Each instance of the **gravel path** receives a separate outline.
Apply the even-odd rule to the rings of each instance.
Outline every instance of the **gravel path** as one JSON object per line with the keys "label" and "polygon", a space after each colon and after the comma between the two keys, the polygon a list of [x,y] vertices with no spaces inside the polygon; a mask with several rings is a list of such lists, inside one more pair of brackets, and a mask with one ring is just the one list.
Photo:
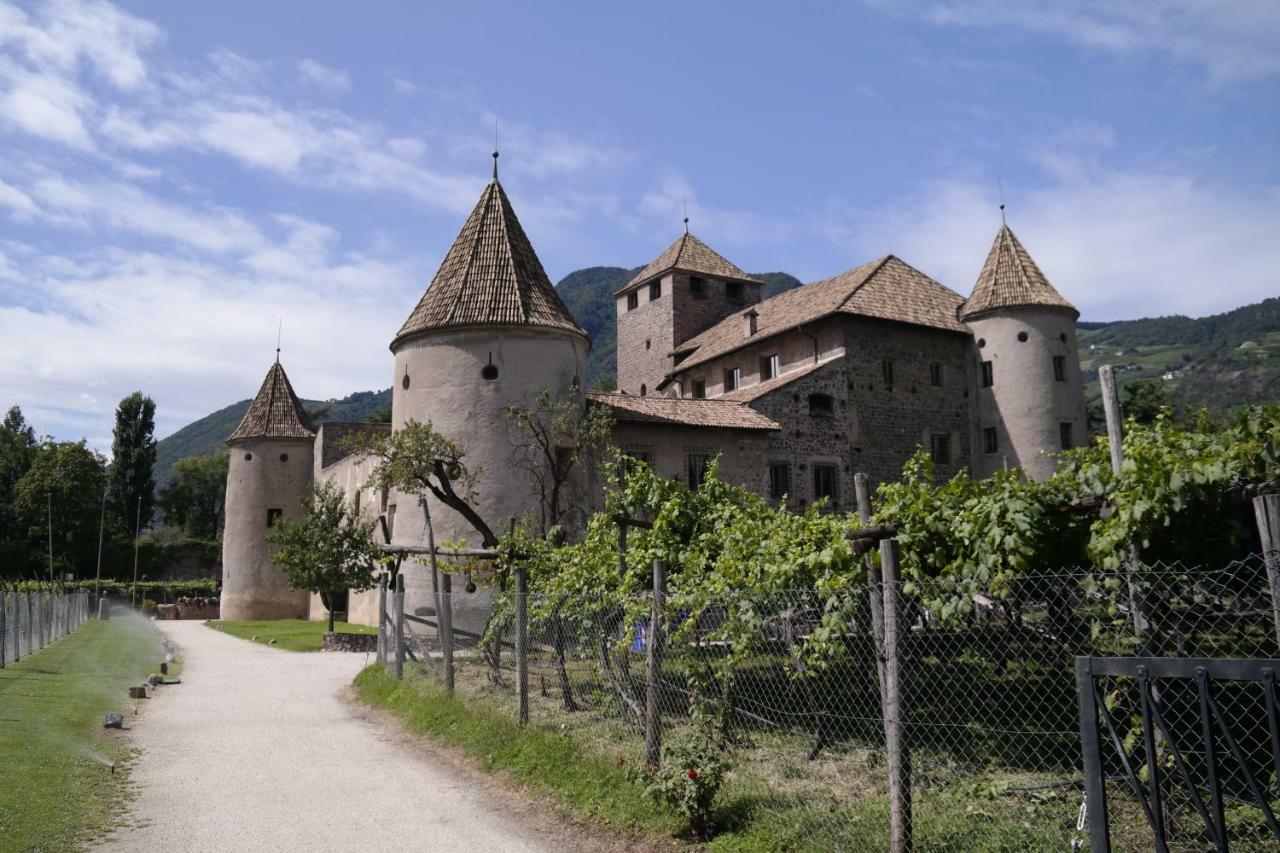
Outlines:
{"label": "gravel path", "polygon": [[227,636],[195,622],[158,622],[183,659],[182,685],[163,687],[130,724],[141,754],[130,775],[139,792],[128,823],[101,849],[139,851],[325,851],[330,850],[537,851],[569,849],[563,836],[555,840],[530,829],[530,821],[508,812],[480,786],[431,761],[429,753],[394,729],[374,722],[339,694],[366,662],[365,654],[286,652]]}

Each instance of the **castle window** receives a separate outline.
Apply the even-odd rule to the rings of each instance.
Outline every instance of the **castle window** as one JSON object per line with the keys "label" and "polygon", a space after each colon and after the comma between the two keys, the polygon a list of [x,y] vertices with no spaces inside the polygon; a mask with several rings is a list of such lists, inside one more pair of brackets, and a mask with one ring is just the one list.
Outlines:
{"label": "castle window", "polygon": [[267,511],[267,527],[270,528],[275,526],[282,516],[282,509],[278,508],[269,508]]}
{"label": "castle window", "polygon": [[639,389],[639,393],[641,397],[647,396],[647,386],[644,384],[642,384]]}
{"label": "castle window", "polygon": [[736,367],[724,370],[724,392],[734,391],[740,387],[741,369]]}
{"label": "castle window", "polygon": [[836,466],[827,464],[815,464],[812,469],[813,477],[813,497],[815,501],[824,498],[829,498],[831,507],[835,506],[838,498],[837,491],[837,471]]}
{"label": "castle window", "polygon": [[1066,333],[1060,333],[1059,337],[1061,342],[1065,344],[1068,340]]}
{"label": "castle window", "polygon": [[646,339],[645,342],[645,348],[648,352],[651,348],[651,339]]}
{"label": "castle window", "polygon": [[697,298],[705,297],[706,291],[706,283],[704,279],[699,277],[691,277],[689,280],[690,293]]}
{"label": "castle window", "polygon": [[497,367],[491,363],[484,366],[481,373],[483,379],[490,381],[496,380],[499,372]]}
{"label": "castle window", "polygon": [[1024,331],[1020,331],[1017,335],[1018,342],[1027,342],[1028,338],[1028,333]]}
{"label": "castle window", "polygon": [[933,462],[937,465],[949,465],[951,461],[951,438],[949,434],[945,433],[932,433],[930,437],[930,455]]}
{"label": "castle window", "polygon": [[1073,436],[1073,424],[1068,422],[1060,423],[1060,444],[1062,450],[1069,450],[1074,447]]}
{"label": "castle window", "polygon": [[711,454],[704,452],[692,452],[687,454],[687,468],[688,484],[691,489],[699,488],[705,480],[706,474],[711,462]]}
{"label": "castle window", "polygon": [[983,361],[981,369],[981,383],[984,388],[993,386],[993,363],[990,361]]}
{"label": "castle window", "polygon": [[832,418],[835,416],[834,409],[834,401],[832,396],[827,394],[818,393],[809,395],[808,399],[809,415],[816,417]]}
{"label": "castle window", "polygon": [[980,349],[985,348],[986,344],[985,338],[979,338],[977,344]]}
{"label": "castle window", "polygon": [[702,399],[706,397],[706,385],[705,380],[692,380],[691,385],[691,396],[695,399]]}
{"label": "castle window", "polygon": [[627,294],[627,309],[628,311],[636,309],[638,306],[638,291],[633,291]]}
{"label": "castle window", "polygon": [[744,297],[744,285],[738,282],[726,282],[726,295],[729,300],[734,301],[743,301]]}
{"label": "castle window", "polygon": [[1055,380],[1059,382],[1066,382],[1066,365],[1064,356],[1053,356],[1053,368]]}
{"label": "castle window", "polygon": [[653,282],[649,285],[649,300],[652,301],[659,299],[661,296],[661,279]]}
{"label": "castle window", "polygon": [[406,373],[402,379],[402,388],[407,391],[410,387],[410,376]]}
{"label": "castle window", "polygon": [[278,459],[282,462],[287,462],[289,458],[288,453],[281,453]]}
{"label": "castle window", "polygon": [[253,457],[251,453],[246,452],[244,455],[244,459],[247,463],[247,461],[251,461]]}
{"label": "castle window", "polygon": [[746,337],[750,337],[756,334],[758,330],[758,313],[754,310],[750,310],[744,316],[744,331]]}
{"label": "castle window", "polygon": [[985,454],[995,454],[998,450],[998,440],[997,429],[994,427],[983,428],[983,450]]}
{"label": "castle window", "polygon": [[891,387],[894,383],[894,363],[892,359],[884,359],[882,362],[882,376],[885,384]]}
{"label": "castle window", "polygon": [[778,354],[760,357],[760,377],[761,381],[766,381],[777,377],[780,373],[780,359]]}
{"label": "castle window", "polygon": [[930,382],[931,386],[939,387],[943,385],[943,369],[941,363],[932,363],[930,366]]}
{"label": "castle window", "polygon": [[779,502],[791,492],[790,479],[790,465],[786,463],[770,463],[769,468],[769,498]]}

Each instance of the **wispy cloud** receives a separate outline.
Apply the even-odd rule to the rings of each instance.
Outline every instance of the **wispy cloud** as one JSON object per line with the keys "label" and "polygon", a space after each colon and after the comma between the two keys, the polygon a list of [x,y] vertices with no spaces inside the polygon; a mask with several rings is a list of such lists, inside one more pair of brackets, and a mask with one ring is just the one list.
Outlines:
{"label": "wispy cloud", "polygon": [[304,81],[333,92],[345,92],[351,88],[350,75],[344,71],[330,68],[312,59],[303,59],[298,64],[298,71]]}

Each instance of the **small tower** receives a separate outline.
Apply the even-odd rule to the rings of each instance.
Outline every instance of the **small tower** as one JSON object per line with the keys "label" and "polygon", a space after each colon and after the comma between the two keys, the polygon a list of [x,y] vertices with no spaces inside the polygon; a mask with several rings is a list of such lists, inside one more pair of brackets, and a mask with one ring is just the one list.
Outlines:
{"label": "small tower", "polygon": [[630,394],[642,396],[653,394],[675,365],[672,354],[681,344],[730,315],[760,301],[762,282],[748,275],[686,230],[681,236],[615,294],[617,313],[617,390]]}
{"label": "small tower", "polygon": [[[435,430],[464,448],[468,469],[481,472],[475,488],[475,510],[496,533],[506,532],[512,519],[540,515],[539,499],[526,472],[514,465],[517,437],[505,414],[509,405],[531,406],[542,391],[585,402],[581,386],[589,338],[560,299],[534,251],[497,176],[495,152],[495,173],[447,254],[433,280],[391,343],[395,361],[392,391],[392,429],[398,430],[411,420],[430,422]],[[388,510],[394,544],[424,544],[425,519],[420,506],[394,495]],[[429,504],[436,541],[464,541],[476,548],[481,545],[478,533],[463,517],[431,498]],[[431,601],[430,580],[421,565],[405,563],[407,606],[426,605]]]}
{"label": "small tower", "polygon": [[301,514],[301,501],[312,482],[314,432],[278,359],[272,366],[242,421],[227,441],[230,451],[225,508],[221,618],[231,620],[306,618],[309,593],[291,588],[284,572],[273,563],[271,549],[264,537],[279,517],[293,518]]}
{"label": "small tower", "polygon": [[1007,467],[1020,467],[1038,481],[1048,478],[1056,468],[1054,454],[1087,441],[1087,429],[1076,336],[1077,310],[1053,287],[1006,224],[999,231],[970,297],[959,307],[959,319],[969,327],[977,348],[977,416],[973,472],[981,478]]}

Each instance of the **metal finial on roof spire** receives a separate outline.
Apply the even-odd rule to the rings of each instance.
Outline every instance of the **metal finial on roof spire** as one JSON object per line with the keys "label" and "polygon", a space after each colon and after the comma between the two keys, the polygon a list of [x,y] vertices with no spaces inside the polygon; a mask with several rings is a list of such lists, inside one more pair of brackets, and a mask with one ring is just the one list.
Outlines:
{"label": "metal finial on roof spire", "polygon": [[282,317],[278,321],[278,331],[276,353],[276,363],[279,364],[280,358],[282,331]]}
{"label": "metal finial on roof spire", "polygon": [[499,151],[498,120],[495,116],[495,124],[494,131],[495,143],[492,155],[494,161],[493,166],[493,180],[498,181],[498,165]]}
{"label": "metal finial on roof spire", "polygon": [[1003,184],[1002,177],[998,176],[999,201],[1000,199],[999,209],[1001,213],[1002,222],[1002,226],[1007,227],[1007,223],[1005,215],[1005,206],[1006,208],[1003,192]]}
{"label": "metal finial on roof spire", "polygon": [[687,195],[682,197],[684,216],[683,221],[686,235],[689,231],[689,226],[688,228],[689,219],[687,209]]}
{"label": "metal finial on roof spire", "polygon": [[1007,227],[1007,223],[1005,215],[1005,205],[1006,204],[1002,203],[998,206],[1001,212],[1002,221],[1002,225]]}

